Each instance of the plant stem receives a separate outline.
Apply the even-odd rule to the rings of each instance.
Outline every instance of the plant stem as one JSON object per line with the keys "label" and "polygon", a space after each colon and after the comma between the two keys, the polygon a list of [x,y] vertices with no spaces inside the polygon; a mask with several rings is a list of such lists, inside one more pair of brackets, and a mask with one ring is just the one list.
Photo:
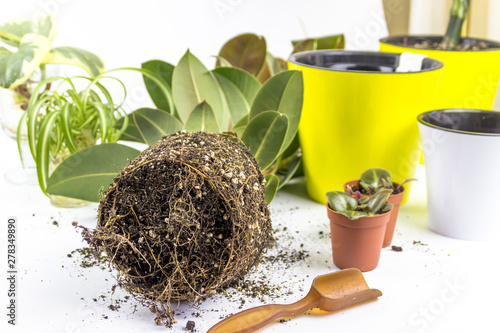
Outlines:
{"label": "plant stem", "polygon": [[447,50],[455,50],[459,44],[460,40],[462,27],[468,12],[469,6],[469,0],[453,0],[452,6],[450,12],[450,18],[447,29],[446,33],[441,44],[441,48]]}

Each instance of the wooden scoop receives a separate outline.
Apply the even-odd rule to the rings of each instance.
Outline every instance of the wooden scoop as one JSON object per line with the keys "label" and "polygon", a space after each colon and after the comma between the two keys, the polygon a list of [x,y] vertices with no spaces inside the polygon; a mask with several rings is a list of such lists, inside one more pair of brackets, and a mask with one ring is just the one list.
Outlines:
{"label": "wooden scoop", "polygon": [[276,319],[295,316],[301,314],[310,309],[314,308],[318,308],[325,311],[333,311],[363,302],[364,301],[376,298],[383,294],[377,289],[369,289],[360,270],[354,268],[350,268],[316,277],[313,282],[310,290],[306,297],[295,303],[287,305],[276,304],[260,306],[243,311],[229,317],[218,323],[211,328],[207,333],[246,333],[253,332],[263,327]]}

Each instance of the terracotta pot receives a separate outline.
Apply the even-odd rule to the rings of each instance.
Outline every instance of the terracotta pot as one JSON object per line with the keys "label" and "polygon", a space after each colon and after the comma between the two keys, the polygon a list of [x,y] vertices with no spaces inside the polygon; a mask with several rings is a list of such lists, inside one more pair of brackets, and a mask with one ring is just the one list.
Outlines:
{"label": "terracotta pot", "polygon": [[[404,196],[405,189],[403,185],[403,191],[397,194],[389,196],[388,202],[394,205],[394,207],[391,211],[391,216],[386,228],[386,232],[384,240],[382,247],[386,247],[391,245],[393,238],[400,206]],[[355,185],[359,188],[359,180],[355,180],[344,183],[344,190],[348,184],[351,187]],[[397,187],[399,186],[399,183],[393,182],[394,186]],[[371,195],[362,194],[362,197],[368,197]]]}
{"label": "terracotta pot", "polygon": [[387,226],[392,210],[383,214],[364,217],[356,220],[351,220],[345,216],[330,209],[327,202],[327,211],[330,222],[333,262],[339,268],[357,268],[362,271],[369,271],[375,269],[378,264]]}

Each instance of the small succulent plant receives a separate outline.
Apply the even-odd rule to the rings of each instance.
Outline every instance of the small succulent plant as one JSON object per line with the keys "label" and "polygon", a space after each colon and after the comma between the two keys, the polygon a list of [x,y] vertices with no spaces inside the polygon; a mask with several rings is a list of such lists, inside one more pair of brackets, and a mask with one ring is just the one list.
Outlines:
{"label": "small succulent plant", "polygon": [[361,191],[365,194],[372,195],[380,191],[385,189],[389,189],[394,190],[392,194],[396,194],[400,193],[403,189],[403,185],[411,181],[415,181],[418,179],[412,178],[407,179],[396,187],[393,183],[391,177],[391,173],[387,170],[380,168],[370,168],[362,173],[359,183],[360,188],[347,186],[345,190],[350,195],[355,195],[357,191]]}
{"label": "small succulent plant", "polygon": [[362,197],[359,191],[353,196],[341,191],[331,191],[326,193],[327,200],[330,208],[338,213],[343,215],[352,220],[355,220],[366,216],[370,216],[384,213],[390,211],[395,205],[386,202],[392,193],[392,189],[382,189],[370,197]]}

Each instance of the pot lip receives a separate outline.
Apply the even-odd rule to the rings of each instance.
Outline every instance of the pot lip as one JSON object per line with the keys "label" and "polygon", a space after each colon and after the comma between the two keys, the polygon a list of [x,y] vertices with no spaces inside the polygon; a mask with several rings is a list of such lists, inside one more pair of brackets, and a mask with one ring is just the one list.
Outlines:
{"label": "pot lip", "polygon": [[397,45],[397,42],[404,38],[419,38],[432,40],[435,39],[442,39],[444,35],[434,35],[431,34],[427,35],[400,35],[390,36],[379,39],[379,43],[412,49],[448,52],[455,52],[459,53],[470,52],[477,52],[500,51],[500,42],[495,41],[481,38],[464,37],[459,40],[471,40],[479,42],[483,42],[494,45],[494,47],[486,49],[480,50],[440,50],[429,48],[420,48],[409,46]]}
{"label": "pot lip", "polygon": [[356,220],[352,220],[341,214],[335,211],[330,208],[328,202],[325,205],[327,209],[328,215],[332,214],[332,215],[340,218],[335,220],[330,219],[330,223],[333,223],[350,228],[364,229],[381,227],[386,225],[389,221],[390,216],[393,210],[393,208],[389,211],[382,214],[375,215],[363,217]]}
{"label": "pot lip", "polygon": [[328,71],[337,72],[367,74],[378,74],[387,75],[394,74],[398,75],[403,74],[416,74],[443,69],[444,65],[442,61],[432,58],[427,58],[424,60],[431,61],[435,64],[435,68],[428,68],[410,72],[380,72],[372,71],[336,69],[312,65],[301,62],[299,62],[297,58],[314,55],[341,55],[350,56],[355,55],[378,56],[395,56],[399,57],[401,53],[382,52],[370,51],[350,51],[332,49],[328,50],[318,50],[298,52],[289,56],[288,61],[299,66]]}
{"label": "pot lip", "polygon": [[446,109],[434,110],[421,113],[417,117],[417,121],[422,125],[447,132],[477,136],[494,137],[500,136],[500,133],[492,133],[476,132],[454,129],[448,128],[430,123],[424,120],[424,117],[428,115],[442,113],[457,113],[455,114],[464,113],[475,113],[492,114],[496,115],[500,120],[500,112],[491,110],[471,109],[459,108],[454,109]]}

